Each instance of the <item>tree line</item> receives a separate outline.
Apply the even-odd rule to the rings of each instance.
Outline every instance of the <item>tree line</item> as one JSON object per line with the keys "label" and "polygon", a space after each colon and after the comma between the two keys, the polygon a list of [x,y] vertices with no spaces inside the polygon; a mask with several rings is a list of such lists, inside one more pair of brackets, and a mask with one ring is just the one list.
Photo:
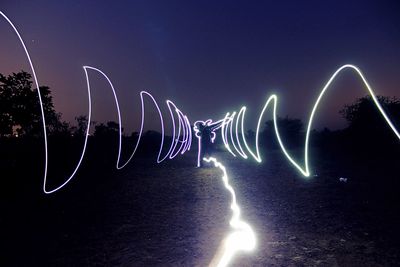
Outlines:
{"label": "tree line", "polygon": [[[327,128],[318,131],[314,129],[311,134],[312,145],[331,148],[344,147],[360,149],[366,147],[380,150],[398,146],[398,141],[385,122],[370,96],[365,96],[348,105],[344,106],[339,112],[347,122],[347,127],[341,130],[332,131]],[[33,88],[30,74],[24,71],[7,75],[0,74],[0,138],[21,137],[40,137],[42,133],[42,122],[39,103],[36,88]],[[87,121],[87,116],[79,116],[75,118],[76,122],[74,126],[62,119],[62,114],[55,111],[50,88],[46,86],[40,87],[48,134],[52,136],[77,137],[82,136],[86,133]],[[277,122],[282,139],[289,150],[304,146],[305,130],[304,124],[299,118],[278,117]],[[400,100],[395,97],[378,96],[379,101],[396,126],[400,129]],[[106,123],[94,123],[94,136],[105,138],[114,137],[118,134],[119,126],[116,122],[110,121]],[[274,122],[270,120],[265,123],[260,139],[263,146],[274,149],[279,147],[274,132]],[[145,135],[145,139],[153,140],[161,138],[160,133],[153,131],[148,131]],[[246,134],[249,140],[254,140],[255,135],[254,131],[249,130]],[[137,138],[137,133],[133,133],[131,137]]]}
{"label": "tree line", "polygon": [[[40,137],[43,133],[42,119],[40,109],[40,103],[38,99],[37,89],[32,87],[31,75],[23,70],[19,72],[11,74],[7,76],[0,73],[0,137]],[[79,116],[75,117],[76,125],[72,125],[62,119],[62,114],[55,111],[50,88],[47,86],[41,86],[40,89],[46,123],[47,131],[50,136],[85,136],[88,120],[86,116]],[[92,123],[95,130],[93,135],[100,136],[112,135],[119,132],[119,126],[117,122],[110,121],[106,123]]]}

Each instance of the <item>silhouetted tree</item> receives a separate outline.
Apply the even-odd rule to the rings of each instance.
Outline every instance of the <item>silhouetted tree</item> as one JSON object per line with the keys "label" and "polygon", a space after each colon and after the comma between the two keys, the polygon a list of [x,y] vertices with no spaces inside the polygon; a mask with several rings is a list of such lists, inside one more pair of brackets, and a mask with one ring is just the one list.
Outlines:
{"label": "silhouetted tree", "polygon": [[[383,152],[383,154],[389,154],[385,152],[393,151],[399,148],[399,144],[398,140],[377,108],[371,96],[367,96],[358,99],[352,104],[343,106],[345,107],[339,112],[348,122],[349,126],[344,132],[344,140],[349,148],[355,150],[364,155],[371,155],[376,152]],[[400,126],[400,100],[394,97],[393,98],[381,96],[377,96],[379,102],[397,128]]]}
{"label": "silhouetted tree", "polygon": [[[284,118],[278,117],[277,120],[278,129],[281,137],[284,144],[287,148],[294,148],[300,145],[302,141],[303,133],[303,122],[299,119],[292,119],[287,116]],[[268,120],[265,124],[265,128],[263,132],[263,140],[267,143],[267,147],[269,146],[276,149],[279,145],[276,137],[274,124],[273,120]]]}
{"label": "silhouetted tree", "polygon": [[101,123],[95,126],[95,130],[94,135],[96,137],[100,137],[105,138],[114,137],[118,135],[119,129],[119,124],[115,122],[111,121],[110,121],[106,123],[107,124]]}
{"label": "silhouetted tree", "polygon": [[149,130],[144,133],[139,146],[139,151],[143,153],[152,153],[157,150],[159,149],[160,143],[162,137],[161,133],[151,130]]}
{"label": "silhouetted tree", "polygon": [[88,119],[87,116],[81,115],[76,117],[75,118],[76,123],[77,121],[77,126],[72,127],[72,132],[74,136],[76,136],[81,137],[85,135],[87,128],[88,123]]}
{"label": "silhouetted tree", "polygon": [[[384,119],[378,110],[371,96],[370,95],[360,98],[352,104],[348,105],[345,105],[343,109],[338,112],[347,120],[350,128],[362,130],[368,129],[371,130],[375,129],[379,126],[386,123]],[[394,97],[377,96],[378,101],[385,110],[390,116],[392,121],[398,123],[400,119],[400,100]]]}
{"label": "silhouetted tree", "polygon": [[[38,98],[36,89],[32,89],[31,75],[24,71],[23,71],[6,76],[0,73],[0,136],[9,136],[15,133],[22,135],[36,136],[42,134],[42,121],[40,109],[40,103]],[[52,98],[50,88],[46,86],[41,86],[40,89],[47,128],[50,134],[63,133],[68,132],[69,124],[62,121],[60,113],[55,112]]]}
{"label": "silhouetted tree", "polygon": [[137,138],[138,140],[139,133],[135,131],[133,132],[132,132],[130,137],[136,140]]}

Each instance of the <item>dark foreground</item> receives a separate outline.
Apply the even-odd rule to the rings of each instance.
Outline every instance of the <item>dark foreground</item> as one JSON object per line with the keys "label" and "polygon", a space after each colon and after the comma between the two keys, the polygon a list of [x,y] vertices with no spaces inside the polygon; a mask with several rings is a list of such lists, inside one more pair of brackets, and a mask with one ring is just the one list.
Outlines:
{"label": "dark foreground", "polygon": [[[163,164],[154,164],[154,158],[140,157],[123,170],[115,171],[98,163],[82,170],[67,187],[58,193],[47,196],[41,193],[40,177],[34,178],[28,174],[8,189],[2,188],[0,227],[0,266],[207,266],[224,236],[229,230],[229,197],[222,184],[220,171],[214,168],[196,169],[194,154],[185,156]],[[226,165],[241,206],[244,219],[253,226],[257,236],[257,249],[252,253],[238,255],[234,260],[234,266],[394,266],[400,263],[399,195],[400,189],[395,179],[400,169],[399,162],[391,161],[333,164],[331,160],[312,160],[311,165],[319,177],[304,180],[287,161],[281,158],[279,151],[265,155],[265,162],[261,164],[232,158],[222,153],[216,155]],[[348,177],[348,183],[338,182],[341,176]]]}

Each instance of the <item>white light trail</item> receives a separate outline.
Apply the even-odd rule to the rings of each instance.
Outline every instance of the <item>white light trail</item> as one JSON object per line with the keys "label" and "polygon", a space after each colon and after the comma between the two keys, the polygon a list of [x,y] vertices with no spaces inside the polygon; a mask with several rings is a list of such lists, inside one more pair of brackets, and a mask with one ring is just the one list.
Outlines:
{"label": "white light trail", "polygon": [[202,143],[202,136],[204,129],[207,129],[211,135],[210,139],[213,144],[214,142],[217,134],[214,132],[223,126],[226,119],[223,119],[213,123],[212,119],[207,119],[209,120],[203,121],[200,120],[195,122],[193,127],[196,138],[197,136],[198,142],[198,150],[197,163],[197,167],[200,167],[200,163],[202,155],[202,149],[203,149],[201,145]]}
{"label": "white light trail", "polygon": [[[343,71],[348,69],[354,71],[361,79],[367,91],[372,98],[376,107],[392,131],[400,141],[400,134],[380,104],[376,96],[359,68],[353,65],[347,64],[339,68],[331,77],[322,89],[311,111],[308,121],[304,145],[304,163],[302,164],[297,162],[290,154],[286,148],[279,133],[279,128],[277,124],[277,109],[278,97],[273,94],[267,100],[258,118],[257,126],[255,136],[255,153],[248,145],[244,132],[244,118],[246,110],[245,105],[241,108],[237,117],[236,118],[236,126],[234,137],[232,134],[228,135],[228,126],[232,131],[235,115],[235,111],[230,117],[228,112],[226,116],[224,117],[229,119],[225,121],[221,133],[226,149],[235,156],[237,155],[233,152],[229,144],[229,142],[233,144],[234,150],[241,156],[246,159],[247,155],[242,148],[239,136],[241,135],[242,142],[250,155],[258,162],[262,161],[259,148],[259,135],[263,117],[265,112],[270,105],[272,105],[273,113],[272,111],[275,134],[281,149],[284,154],[289,161],[303,176],[308,177],[310,176],[309,158],[309,145],[310,135],[312,128],[314,116],[324,95],[336,77]],[[238,127],[239,121],[240,119],[240,127]],[[238,146],[234,144],[238,142]]]}
{"label": "white light trail", "polygon": [[[37,90],[41,111],[44,140],[45,158],[43,190],[46,193],[52,193],[60,189],[68,183],[74,176],[80,167],[86,151],[90,127],[91,115],[92,107],[90,82],[88,70],[94,71],[102,75],[107,81],[113,93],[118,115],[119,129],[119,139],[118,156],[116,166],[117,170],[125,167],[131,160],[137,150],[143,131],[145,115],[145,111],[144,96],[148,96],[156,108],[160,118],[162,137],[160,148],[157,158],[158,164],[167,158],[171,159],[180,153],[182,154],[191,149],[192,135],[190,123],[187,117],[178,109],[174,103],[168,100],[167,105],[171,116],[173,127],[173,138],[169,149],[165,156],[161,158],[164,142],[164,138],[165,134],[163,117],[159,106],[154,98],[150,93],[143,91],[140,93],[141,103],[141,125],[138,140],[131,154],[126,162],[121,165],[122,137],[122,119],[117,94],[111,81],[105,73],[96,68],[88,66],[83,66],[86,78],[88,97],[88,123],[84,143],[78,163],[72,173],[66,181],[55,189],[50,190],[46,189],[48,164],[49,161],[47,133],[45,117],[39,83],[34,66],[27,48],[20,34],[15,26],[11,21],[4,13],[0,11],[0,15],[8,22],[16,34],[23,48],[29,63]],[[247,160],[246,150],[257,162],[262,162],[259,146],[259,136],[263,115],[271,103],[275,134],[281,149],[284,154],[289,161],[300,173],[306,177],[310,177],[309,156],[309,141],[314,117],[321,100],[327,90],[336,77],[343,71],[347,69],[353,70],[359,76],[379,111],[396,136],[400,141],[400,134],[383,109],[369,84],[359,68],[353,65],[347,64],[339,68],[330,78],[323,88],[316,101],[309,116],[305,138],[304,147],[304,160],[301,164],[293,158],[286,148],[279,133],[279,129],[277,123],[277,116],[276,112],[278,100],[277,95],[271,95],[267,100],[259,116],[255,136],[255,151],[252,150],[248,144],[244,132],[244,120],[246,107],[242,107],[238,113],[227,113],[222,122],[221,136],[226,148],[232,155],[236,157],[236,153]],[[200,164],[200,156],[201,150],[200,137],[199,140],[198,156],[198,167]],[[173,113],[175,112],[178,118],[178,130],[176,135],[176,125]],[[215,138],[215,132],[211,131],[213,135],[212,140]],[[180,136],[182,131],[182,141]],[[230,143],[232,144],[233,150],[231,148]]]}
{"label": "white light trail", "polygon": [[[87,146],[91,120],[92,107],[89,71],[100,74],[108,83],[112,91],[118,116],[119,130],[119,138],[116,168],[120,169],[124,167],[131,161],[137,150],[143,133],[145,120],[145,97],[149,98],[158,112],[161,126],[161,142],[157,158],[157,164],[167,159],[172,159],[179,154],[183,154],[191,149],[192,139],[192,129],[188,117],[180,111],[172,101],[168,100],[166,102],[172,122],[172,139],[167,153],[162,156],[164,146],[165,134],[164,120],[159,105],[153,96],[145,91],[140,91],[141,109],[141,122],[139,136],[132,152],[125,163],[121,163],[122,143],[122,118],[117,93],[109,77],[99,69],[89,66],[83,66],[86,80],[88,99],[88,122],[83,147],[77,164],[69,177],[60,185],[53,189],[47,189],[49,156],[48,149],[48,141],[45,117],[41,92],[37,75],[28,50],[18,30],[8,17],[0,10],[0,14],[12,28],[22,46],[29,63],[39,99],[44,139],[45,158],[43,180],[43,191],[47,194],[53,193],[64,187],[76,174],[84,158]],[[196,125],[211,127],[211,141],[214,142],[216,130],[220,128],[222,140],[227,150],[236,158],[237,154],[246,159],[251,156],[258,162],[262,161],[259,146],[259,135],[265,111],[272,105],[272,113],[276,138],[282,151],[291,164],[305,177],[310,177],[309,156],[309,140],[315,114],[325,93],[338,75],[345,70],[352,70],[360,77],[367,91],[372,98],[375,105],[386,122],[400,141],[400,134],[383,109],[369,84],[359,68],[353,65],[348,64],[340,67],[334,73],[323,87],[309,115],[304,144],[304,160],[301,164],[293,158],[286,148],[279,133],[276,112],[279,98],[275,95],[269,96],[259,115],[255,136],[255,152],[248,144],[244,131],[244,120],[246,107],[242,107],[239,112],[227,113],[223,119],[213,123],[211,119],[204,121],[195,122],[194,132],[198,140],[198,148],[197,165],[200,166],[201,154],[201,134]],[[237,204],[235,192],[229,182],[225,167],[213,157],[203,159],[208,162],[213,162],[215,166],[222,170],[223,174],[222,179],[227,190],[231,193],[232,199],[231,207],[233,214],[230,222],[233,232],[227,237],[223,254],[217,266],[227,266],[236,252],[241,251],[251,251],[255,246],[255,234],[249,225],[240,219],[240,209]],[[176,115],[178,121],[174,120]]]}
{"label": "white light trail", "polygon": [[232,211],[232,216],[230,221],[230,225],[232,229],[231,233],[225,238],[223,246],[222,255],[218,255],[217,266],[222,267],[227,266],[230,262],[235,254],[240,251],[244,251],[248,252],[253,250],[256,245],[256,239],[255,234],[253,230],[250,225],[241,219],[241,215],[240,208],[237,202],[235,191],[229,182],[229,178],[227,174],[225,166],[224,166],[213,157],[203,158],[204,161],[209,162],[213,162],[215,167],[219,168],[223,173],[222,178],[225,188],[230,192],[231,198],[231,203],[230,207]]}

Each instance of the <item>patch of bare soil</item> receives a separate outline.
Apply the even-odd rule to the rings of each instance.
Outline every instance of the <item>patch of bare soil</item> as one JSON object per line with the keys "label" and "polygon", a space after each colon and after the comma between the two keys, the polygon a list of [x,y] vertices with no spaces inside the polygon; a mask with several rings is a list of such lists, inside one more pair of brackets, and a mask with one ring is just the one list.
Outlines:
{"label": "patch of bare soil", "polygon": [[[194,168],[195,155],[186,155],[181,158],[162,164],[153,164],[153,158],[139,158],[124,170],[117,172],[88,171],[81,174],[63,191],[53,196],[23,196],[8,200],[1,219],[1,266],[207,266],[212,259],[223,238],[229,231],[229,194],[223,187],[220,170],[212,167]],[[349,179],[347,183],[340,182],[341,169],[323,161],[314,165],[318,177],[303,179],[286,160],[277,153],[270,153],[263,164],[231,158],[222,152],[216,155],[226,166],[242,209],[243,218],[252,226],[257,236],[257,248],[253,252],[240,254],[235,257],[232,266],[395,266],[400,262],[398,199],[390,193],[383,193],[374,182],[374,171],[358,172],[345,172]],[[384,176],[395,175],[396,171],[394,166],[392,171]]]}

